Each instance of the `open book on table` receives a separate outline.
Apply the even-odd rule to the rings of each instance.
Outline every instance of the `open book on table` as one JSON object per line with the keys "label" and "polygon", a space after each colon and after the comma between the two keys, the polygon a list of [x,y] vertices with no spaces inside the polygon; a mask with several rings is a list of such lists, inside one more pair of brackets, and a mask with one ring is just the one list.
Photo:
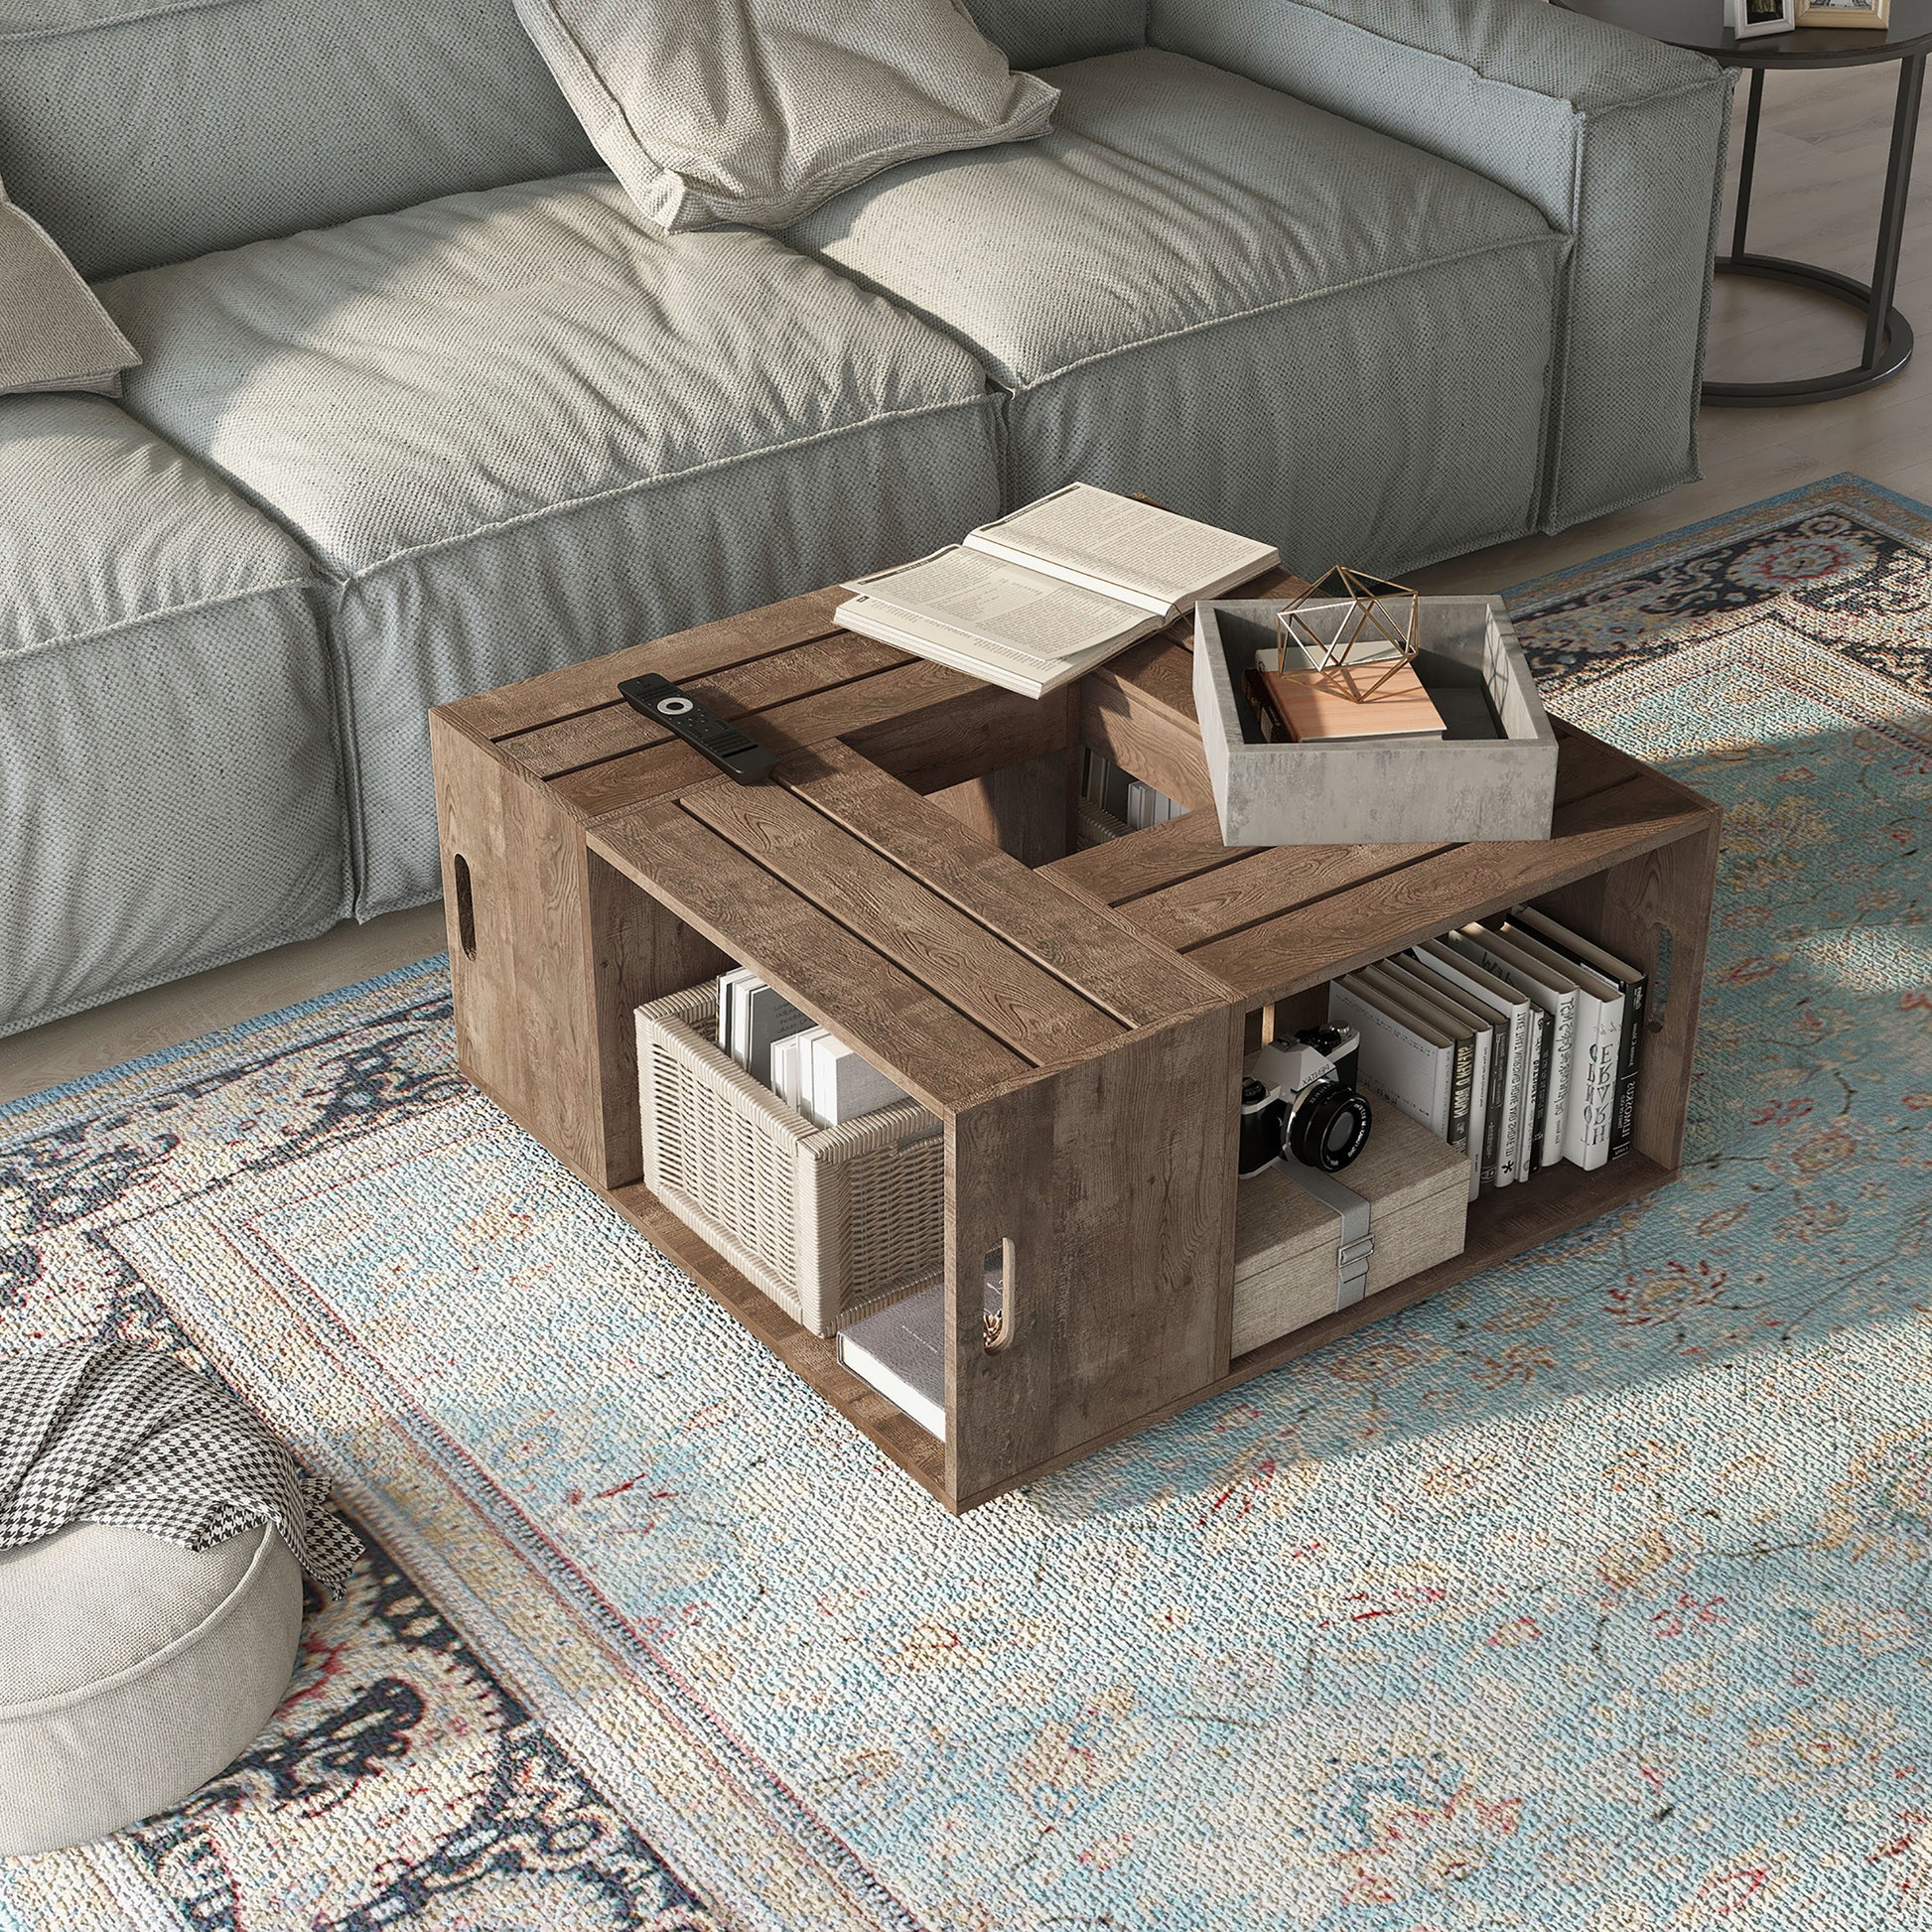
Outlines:
{"label": "open book on table", "polygon": [[847,584],[856,595],[834,614],[844,626],[1027,695],[1039,698],[1171,621],[1202,598],[1215,596],[1280,562],[1277,549],[1115,493],[1077,483],[970,533],[962,544]]}

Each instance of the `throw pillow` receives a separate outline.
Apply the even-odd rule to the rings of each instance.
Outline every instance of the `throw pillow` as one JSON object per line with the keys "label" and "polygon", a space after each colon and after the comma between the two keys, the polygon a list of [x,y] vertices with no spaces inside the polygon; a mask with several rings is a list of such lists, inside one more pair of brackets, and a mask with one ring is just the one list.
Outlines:
{"label": "throw pillow", "polygon": [[120,394],[120,371],[141,360],[65,254],[41,226],[7,200],[0,183],[0,394],[47,390],[80,390],[111,395]]}
{"label": "throw pillow", "polygon": [[841,192],[897,164],[945,152],[1035,137],[1046,130],[1058,90],[1033,75],[1017,75],[954,0],[842,0],[837,6],[774,0],[516,0],[520,17],[590,137],[645,217],[667,232],[728,222],[781,229]]}

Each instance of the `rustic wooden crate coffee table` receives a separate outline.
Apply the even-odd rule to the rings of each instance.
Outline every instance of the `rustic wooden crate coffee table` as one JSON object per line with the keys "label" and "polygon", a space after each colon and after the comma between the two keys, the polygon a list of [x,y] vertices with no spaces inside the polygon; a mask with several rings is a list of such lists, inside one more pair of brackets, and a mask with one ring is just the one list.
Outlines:
{"label": "rustic wooden crate coffee table", "polygon": [[[1719,811],[1708,799],[1565,725],[1553,838],[1539,843],[1228,850],[1220,843],[1190,696],[1190,653],[1177,628],[1038,704],[837,629],[831,589],[440,708],[432,723],[461,1068],[950,1510],[966,1509],[1609,1209],[1667,1180],[1679,1163],[1718,844]],[[1633,1153],[1590,1174],[1560,1165],[1471,1205],[1465,1254],[1247,1354],[1230,1356],[1239,1062],[1265,1012],[1361,963],[1532,896],[1654,973]],[[833,1345],[800,1328],[641,1187],[633,1008],[743,961],[882,1067],[945,1123],[947,1184],[947,1440],[936,1442],[837,1364]],[[787,755],[769,785],[742,788],[619,700],[618,680],[658,670]],[[1187,817],[1070,856],[1066,844],[1082,744],[1190,807]],[[982,1337],[980,1274],[993,1252],[1007,1255],[1010,1318],[996,1348]]]}

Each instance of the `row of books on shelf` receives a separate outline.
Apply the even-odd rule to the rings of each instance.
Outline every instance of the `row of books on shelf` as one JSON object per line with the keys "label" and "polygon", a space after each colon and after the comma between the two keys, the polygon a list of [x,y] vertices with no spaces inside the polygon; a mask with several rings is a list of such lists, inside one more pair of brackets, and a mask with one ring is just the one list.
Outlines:
{"label": "row of books on shelf", "polygon": [[1083,749],[1080,796],[1077,815],[1082,847],[1097,844],[1186,815],[1187,809],[1141,780],[1133,777],[1103,755]]}
{"label": "row of books on shelf", "polygon": [[1631,1151],[1647,989],[1645,974],[1535,906],[1518,906],[1507,915],[1478,921],[1338,978],[1328,988],[1328,1017],[1359,1032],[1361,1084],[1470,1157],[1470,1196],[1517,1182],[1562,1160],[1589,1172]]}

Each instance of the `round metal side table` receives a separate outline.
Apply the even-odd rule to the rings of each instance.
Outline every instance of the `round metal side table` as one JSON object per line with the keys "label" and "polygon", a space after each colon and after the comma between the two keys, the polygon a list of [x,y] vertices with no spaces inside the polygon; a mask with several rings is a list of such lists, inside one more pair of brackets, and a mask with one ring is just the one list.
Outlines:
{"label": "round metal side table", "polygon": [[[1743,406],[1827,401],[1859,393],[1896,375],[1913,353],[1914,332],[1893,304],[1927,55],[1932,49],[1932,0],[1891,0],[1888,29],[1808,29],[1738,41],[1726,25],[1725,0],[1562,0],[1569,9],[1704,54],[1727,67],[1750,70],[1739,184],[1729,253],[1718,255],[1715,272],[1796,284],[1842,301],[1865,316],[1863,360],[1851,368],[1815,377],[1769,382],[1709,381],[1703,389],[1705,403]],[[1746,245],[1765,71],[1774,69],[1832,69],[1896,61],[1900,69],[1871,281],[1867,284],[1812,264],[1748,251]]]}

